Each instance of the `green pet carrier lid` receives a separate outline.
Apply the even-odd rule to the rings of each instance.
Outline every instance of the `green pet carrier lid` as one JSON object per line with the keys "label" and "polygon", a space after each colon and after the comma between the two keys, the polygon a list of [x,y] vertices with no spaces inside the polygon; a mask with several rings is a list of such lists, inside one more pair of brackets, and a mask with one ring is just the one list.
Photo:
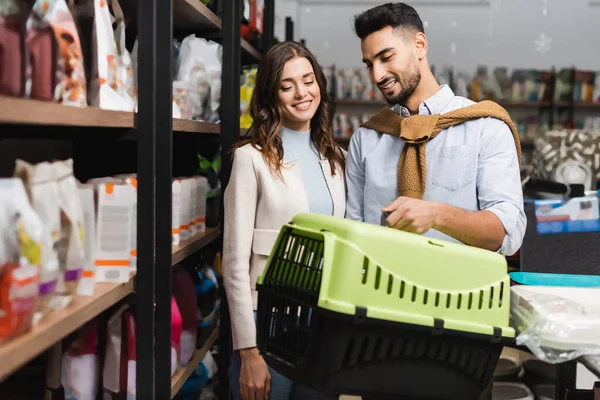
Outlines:
{"label": "green pet carrier lid", "polygon": [[515,331],[509,326],[510,282],[505,258],[500,254],[464,245],[430,238],[376,225],[316,214],[299,214],[289,223],[282,227],[263,273],[258,280],[258,284],[286,286],[293,292],[314,291],[318,298],[318,307],[342,314],[424,326],[468,333],[488,335],[501,339],[515,338]]}

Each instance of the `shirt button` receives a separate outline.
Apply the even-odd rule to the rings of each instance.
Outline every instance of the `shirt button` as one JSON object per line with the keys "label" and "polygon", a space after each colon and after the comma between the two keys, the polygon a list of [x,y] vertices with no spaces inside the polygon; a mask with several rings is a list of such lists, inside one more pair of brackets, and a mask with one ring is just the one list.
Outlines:
{"label": "shirt button", "polygon": [[410,113],[407,109],[403,107],[401,110],[402,115],[405,117],[410,117]]}

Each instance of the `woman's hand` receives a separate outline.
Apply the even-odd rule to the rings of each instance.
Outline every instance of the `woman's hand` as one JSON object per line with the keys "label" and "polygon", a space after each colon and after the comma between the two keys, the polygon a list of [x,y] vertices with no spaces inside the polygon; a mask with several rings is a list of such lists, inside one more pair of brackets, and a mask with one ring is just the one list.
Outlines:
{"label": "woman's hand", "polygon": [[240,379],[240,391],[242,400],[263,400],[268,399],[270,389],[271,377],[266,363],[259,353],[257,348],[240,349],[241,364]]}

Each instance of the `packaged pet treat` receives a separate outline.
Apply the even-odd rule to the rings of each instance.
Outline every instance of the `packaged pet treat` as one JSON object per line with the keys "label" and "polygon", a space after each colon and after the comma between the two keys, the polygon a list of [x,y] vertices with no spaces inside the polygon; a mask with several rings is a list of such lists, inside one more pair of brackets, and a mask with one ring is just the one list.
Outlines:
{"label": "packaged pet treat", "polygon": [[129,281],[131,273],[134,269],[131,264],[132,240],[132,229],[135,223],[134,208],[137,199],[136,188],[117,178],[100,178],[87,181],[95,187],[95,196],[97,203],[97,222],[96,259],[95,263],[98,282],[115,282],[124,283]]}
{"label": "packaged pet treat", "polygon": [[29,202],[22,181],[15,179],[0,179],[0,342],[24,333],[30,329],[39,291],[39,266],[41,262],[41,248],[42,224]]}
{"label": "packaged pet treat", "polygon": [[115,16],[115,20],[116,28],[114,33],[118,56],[117,60],[118,86],[118,93],[123,100],[127,108],[123,111],[134,111],[137,102],[136,100],[134,76],[132,61],[131,56],[127,50],[125,45],[126,33],[123,13],[117,0],[112,0],[112,5]]}
{"label": "packaged pet treat", "polygon": [[42,20],[48,23],[54,34],[58,46],[56,61],[57,86],[54,95],[58,102],[68,105],[83,107],[87,105],[86,81],[83,60],[83,56],[78,32],[71,14],[65,0],[37,0],[34,4],[32,11]]}
{"label": "packaged pet treat", "polygon": [[25,22],[23,9],[21,0],[0,0],[0,94],[23,97],[25,93],[25,62],[26,58],[25,39]]}
{"label": "packaged pet treat", "polygon": [[197,302],[197,298],[193,281],[188,271],[184,269],[178,269],[173,275],[172,291],[177,303],[182,319],[182,330],[180,342],[180,349],[179,364],[183,366],[190,362],[195,349],[198,324]]}
{"label": "packaged pet treat", "polygon": [[48,21],[43,18],[39,13],[32,11],[29,16],[26,27],[27,34],[26,38],[27,56],[28,62],[26,66],[26,85],[25,96],[31,98],[46,101],[54,101],[56,90],[59,81],[58,66],[58,46],[53,30]]}
{"label": "packaged pet treat", "polygon": [[57,283],[56,294],[49,304],[52,309],[62,309],[69,305],[77,288],[85,262],[84,233],[83,216],[76,181],[73,175],[73,161],[70,159],[65,161],[59,161],[52,164],[58,187],[58,200],[60,209],[61,225],[61,234],[58,246],[59,274]]}
{"label": "packaged pet treat", "polygon": [[95,262],[96,256],[95,248],[96,240],[96,213],[94,199],[94,189],[92,185],[86,185],[78,184],[78,192],[83,214],[84,234],[85,240],[84,244],[85,260],[81,277],[77,290],[78,295],[89,296],[94,294],[96,279],[96,267]]}
{"label": "packaged pet treat", "polygon": [[41,248],[40,281],[40,289],[33,322],[35,326],[48,311],[49,302],[53,295],[56,287],[59,271],[56,247],[60,238],[61,225],[57,183],[54,177],[53,169],[51,163],[44,163],[33,165],[21,160],[17,160],[14,175],[22,180],[24,184],[33,208],[41,220],[42,225]]}
{"label": "packaged pet treat", "polygon": [[95,400],[97,395],[99,380],[100,382],[100,361],[98,355],[98,349],[100,322],[98,318],[96,318],[86,324],[76,332],[74,340],[64,354],[62,358],[62,382],[65,392],[65,400]]}

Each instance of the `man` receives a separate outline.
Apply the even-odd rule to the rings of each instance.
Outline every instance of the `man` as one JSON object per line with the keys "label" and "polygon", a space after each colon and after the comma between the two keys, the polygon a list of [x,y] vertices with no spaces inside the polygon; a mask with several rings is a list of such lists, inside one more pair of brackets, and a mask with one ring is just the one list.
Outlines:
{"label": "man", "polygon": [[346,172],[348,192],[347,218],[379,224],[383,213],[387,213],[386,224],[397,229],[474,246],[508,255],[514,254],[521,246],[526,226],[520,177],[520,145],[518,134],[505,110],[491,101],[475,104],[470,100],[456,96],[448,86],[440,87],[430,69],[427,59],[428,43],[420,17],[412,7],[403,3],[388,3],[366,11],[355,18],[355,30],[361,41],[363,60],[390,106],[374,117],[356,132],[350,141]]}

